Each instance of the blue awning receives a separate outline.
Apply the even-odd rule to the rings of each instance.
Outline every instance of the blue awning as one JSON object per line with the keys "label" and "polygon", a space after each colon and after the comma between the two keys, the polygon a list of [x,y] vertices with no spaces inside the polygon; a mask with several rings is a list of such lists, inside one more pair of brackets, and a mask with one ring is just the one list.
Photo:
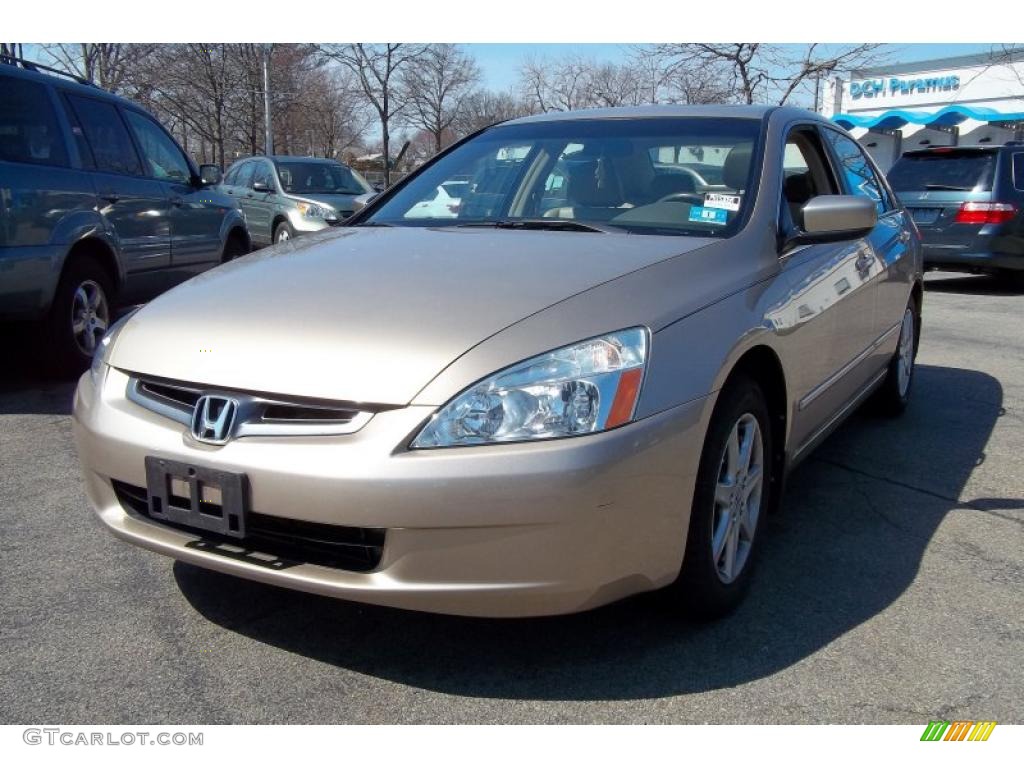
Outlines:
{"label": "blue awning", "polygon": [[897,129],[909,124],[951,126],[957,125],[970,118],[983,122],[1012,121],[1024,120],[1024,112],[1005,113],[991,108],[955,105],[951,105],[934,112],[901,110],[889,110],[877,115],[856,115],[845,113],[834,115],[831,119],[845,128],[868,128]]}

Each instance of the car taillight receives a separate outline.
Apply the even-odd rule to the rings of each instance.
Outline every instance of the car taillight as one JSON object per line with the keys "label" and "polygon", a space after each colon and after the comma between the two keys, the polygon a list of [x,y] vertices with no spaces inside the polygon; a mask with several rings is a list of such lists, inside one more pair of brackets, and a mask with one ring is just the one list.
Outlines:
{"label": "car taillight", "polygon": [[998,224],[1008,222],[1016,215],[1017,209],[1013,204],[1003,203],[977,202],[966,202],[961,205],[953,222],[958,223],[981,225],[979,224]]}

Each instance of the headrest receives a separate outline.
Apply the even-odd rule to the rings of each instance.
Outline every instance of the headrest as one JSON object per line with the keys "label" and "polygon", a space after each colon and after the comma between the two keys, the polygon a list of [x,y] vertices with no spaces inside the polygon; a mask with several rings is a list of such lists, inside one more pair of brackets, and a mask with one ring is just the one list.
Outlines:
{"label": "headrest", "polygon": [[742,144],[733,148],[727,156],[723,168],[723,182],[728,188],[739,191],[745,189],[749,175],[752,156],[752,145]]}
{"label": "headrest", "polygon": [[568,175],[567,197],[572,204],[587,207],[616,207],[623,203],[621,186],[612,163],[606,157],[574,159],[566,163]]}

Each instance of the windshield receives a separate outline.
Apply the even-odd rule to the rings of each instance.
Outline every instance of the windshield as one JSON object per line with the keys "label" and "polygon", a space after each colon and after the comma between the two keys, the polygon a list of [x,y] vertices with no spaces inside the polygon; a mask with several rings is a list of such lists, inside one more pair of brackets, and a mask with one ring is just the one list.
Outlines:
{"label": "windshield", "polygon": [[904,155],[890,170],[886,177],[895,191],[920,191],[929,189],[957,191],[991,191],[995,158],[995,151],[971,151],[941,150],[933,153]]}
{"label": "windshield", "polygon": [[748,119],[690,118],[582,119],[499,126],[489,130],[436,160],[401,188],[361,224],[403,226],[507,226],[526,221],[531,229],[546,228],[570,231],[615,230],[658,235],[728,236],[737,231],[753,202],[752,170],[760,133],[760,121]]}
{"label": "windshield", "polygon": [[356,172],[338,163],[301,161],[277,161],[277,168],[280,181],[285,192],[295,194],[345,194],[360,195],[372,191],[371,186]]}

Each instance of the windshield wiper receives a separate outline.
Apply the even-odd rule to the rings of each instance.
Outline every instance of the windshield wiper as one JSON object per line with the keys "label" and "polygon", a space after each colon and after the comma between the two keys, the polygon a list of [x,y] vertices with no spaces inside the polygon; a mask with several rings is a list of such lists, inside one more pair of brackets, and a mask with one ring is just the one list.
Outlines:
{"label": "windshield wiper", "polygon": [[973,191],[973,187],[968,187],[944,184],[935,184],[931,183],[929,184],[925,184],[925,189],[930,190],[953,191]]}
{"label": "windshield wiper", "polygon": [[517,229],[563,231],[609,233],[622,230],[609,226],[604,226],[575,220],[565,219],[528,218],[526,219],[513,219],[492,221],[470,222],[458,224],[459,227],[487,227],[503,229]]}

